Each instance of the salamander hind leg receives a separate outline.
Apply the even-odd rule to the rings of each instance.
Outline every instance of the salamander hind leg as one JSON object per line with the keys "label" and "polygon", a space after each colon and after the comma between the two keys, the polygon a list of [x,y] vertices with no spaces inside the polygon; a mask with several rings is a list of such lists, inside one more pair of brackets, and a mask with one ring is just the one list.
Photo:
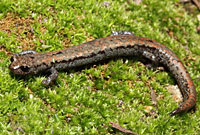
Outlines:
{"label": "salamander hind leg", "polygon": [[46,71],[50,73],[50,74],[47,78],[47,79],[42,81],[42,82],[45,86],[49,86],[51,83],[55,81],[58,76],[58,71],[53,67],[52,67]]}
{"label": "salamander hind leg", "polygon": [[147,51],[144,51],[143,50],[142,55],[146,58],[141,60],[144,65],[145,63],[145,65],[148,69],[159,70],[164,70],[163,64],[162,66],[157,58],[157,56],[152,53]]}

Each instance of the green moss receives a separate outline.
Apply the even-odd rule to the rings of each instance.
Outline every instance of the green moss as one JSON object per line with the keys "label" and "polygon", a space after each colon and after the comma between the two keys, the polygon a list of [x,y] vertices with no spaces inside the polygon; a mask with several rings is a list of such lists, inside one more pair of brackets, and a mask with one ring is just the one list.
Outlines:
{"label": "green moss", "polygon": [[[147,69],[138,59],[137,56],[132,58],[117,59],[91,67],[82,68],[82,70],[61,71],[57,80],[52,86],[48,87],[42,86],[41,81],[45,78],[42,75],[21,77],[13,75],[8,69],[10,53],[17,52],[28,48],[32,48],[39,52],[44,52],[62,49],[82,43],[92,39],[108,36],[112,30],[127,30],[131,31],[136,35],[150,38],[158,41],[173,50],[186,66],[193,79],[198,92],[200,87],[199,82],[200,70],[199,45],[200,37],[195,30],[200,24],[198,20],[184,10],[177,0],[170,1],[166,0],[158,1],[144,0],[138,5],[124,0],[116,1],[86,0],[69,0],[65,1],[59,0],[44,0],[38,1],[30,0],[8,1],[4,0],[0,5],[0,19],[9,25],[13,22],[9,20],[9,12],[12,18],[17,17],[24,20],[31,19],[33,22],[27,25],[16,22],[6,30],[0,27],[0,41],[2,49],[0,53],[0,130],[2,134],[104,134],[121,133],[111,128],[109,121],[113,121],[130,130],[139,134],[197,134],[200,132],[199,119],[200,113],[198,109],[193,114],[189,113],[174,117],[170,117],[169,113],[178,106],[166,90],[166,85],[174,85],[176,83],[170,73],[163,71],[155,71]],[[158,102],[158,106],[153,108],[158,113],[158,117],[149,116],[145,111],[145,106],[153,106],[150,94],[150,87],[156,91],[157,95],[165,95]],[[22,30],[27,27],[23,32],[17,31],[20,25]],[[23,41],[31,41],[32,45],[28,44]],[[199,108],[199,101],[197,101],[197,108]]]}

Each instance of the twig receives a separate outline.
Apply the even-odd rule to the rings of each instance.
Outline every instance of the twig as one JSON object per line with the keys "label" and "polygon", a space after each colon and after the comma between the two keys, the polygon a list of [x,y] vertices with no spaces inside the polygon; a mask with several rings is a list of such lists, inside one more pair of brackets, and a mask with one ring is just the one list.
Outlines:
{"label": "twig", "polygon": [[180,0],[181,3],[187,3],[191,2],[191,0]]}
{"label": "twig", "polygon": [[111,125],[112,127],[113,128],[118,129],[120,131],[127,134],[138,135],[138,134],[126,129],[122,127],[118,124],[111,121],[108,122],[113,125]]}
{"label": "twig", "polygon": [[200,2],[197,0],[192,0],[199,10],[200,10]]}

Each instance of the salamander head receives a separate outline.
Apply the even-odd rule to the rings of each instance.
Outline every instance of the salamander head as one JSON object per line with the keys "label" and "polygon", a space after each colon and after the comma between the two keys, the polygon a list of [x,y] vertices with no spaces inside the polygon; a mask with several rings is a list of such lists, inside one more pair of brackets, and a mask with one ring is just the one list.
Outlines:
{"label": "salamander head", "polygon": [[13,55],[15,56],[12,56],[10,60],[11,62],[10,66],[9,64],[9,68],[14,74],[21,75],[25,75],[34,73],[34,68],[32,68],[32,64],[33,65],[31,61],[31,57],[21,56]]}

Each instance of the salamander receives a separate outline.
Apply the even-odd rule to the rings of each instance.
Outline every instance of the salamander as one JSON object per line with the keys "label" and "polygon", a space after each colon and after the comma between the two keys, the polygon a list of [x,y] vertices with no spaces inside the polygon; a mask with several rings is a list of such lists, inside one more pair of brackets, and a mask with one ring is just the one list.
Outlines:
{"label": "salamander", "polygon": [[162,44],[156,41],[147,38],[135,36],[135,35],[128,31],[115,31],[112,35],[105,37],[97,39],[75,46],[66,49],[44,53],[40,53],[30,50],[14,54],[11,58],[11,63],[8,68],[15,74],[20,75],[37,74],[43,72],[48,73],[47,79],[42,81],[43,84],[48,85],[52,82],[55,81],[58,75],[58,71],[56,70],[71,69],[80,66],[96,63],[107,59],[111,59],[116,57],[131,56],[141,56],[150,60],[151,60],[154,65],[161,64],[165,67],[171,72],[175,79],[178,85],[183,97],[183,102],[180,103],[178,108],[177,108],[170,113],[171,116],[185,112],[186,112],[194,108],[196,103],[196,92],[195,87],[191,78],[188,72],[183,64],[173,51],[168,48]]}

